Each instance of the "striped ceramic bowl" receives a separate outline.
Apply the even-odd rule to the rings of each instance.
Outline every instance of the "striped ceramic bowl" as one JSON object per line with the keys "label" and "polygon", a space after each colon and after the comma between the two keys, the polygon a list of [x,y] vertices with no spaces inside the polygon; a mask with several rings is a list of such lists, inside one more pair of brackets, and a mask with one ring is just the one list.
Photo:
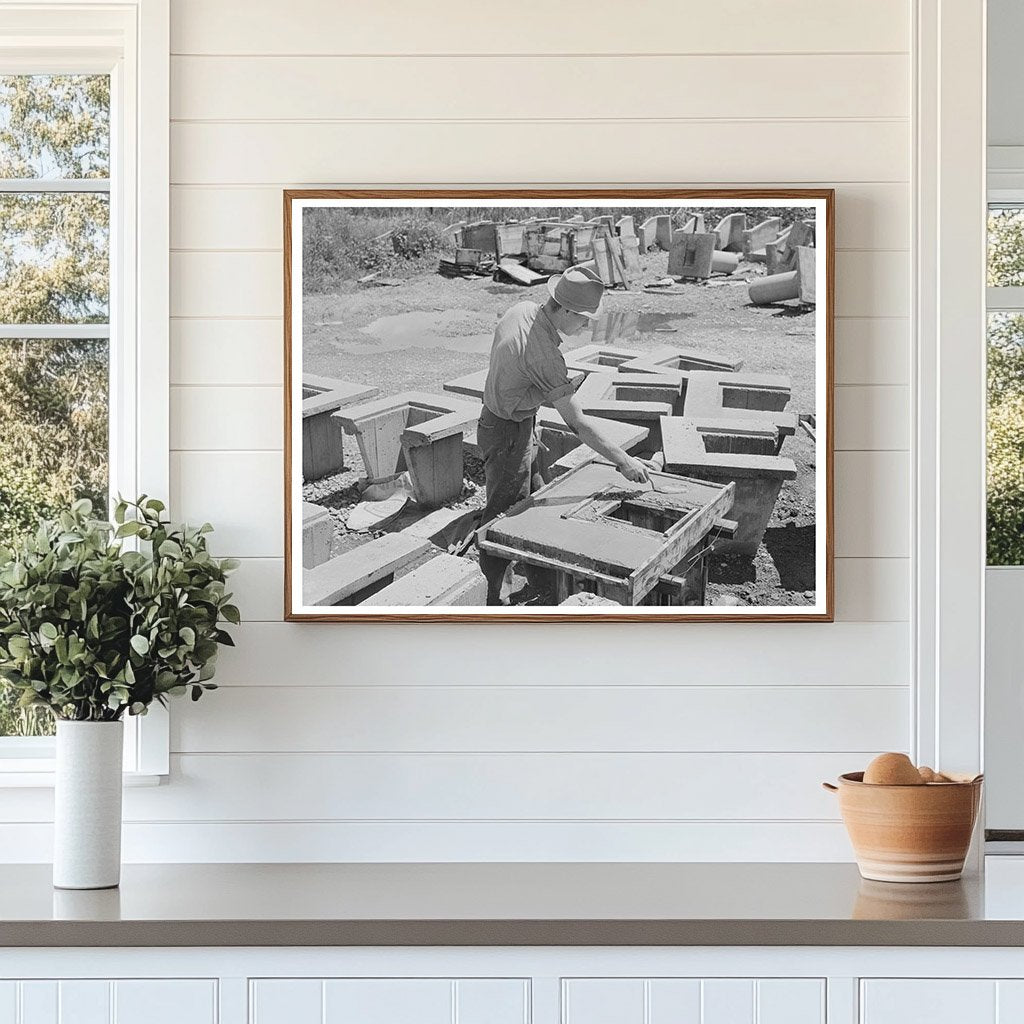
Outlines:
{"label": "striped ceramic bowl", "polygon": [[863,772],[841,774],[838,786],[823,782],[825,788],[838,794],[841,815],[853,846],[860,873],[864,878],[878,881],[920,883],[956,880],[961,875],[979,810],[983,776],[960,776],[957,781],[916,785],[877,785],[863,783]]}

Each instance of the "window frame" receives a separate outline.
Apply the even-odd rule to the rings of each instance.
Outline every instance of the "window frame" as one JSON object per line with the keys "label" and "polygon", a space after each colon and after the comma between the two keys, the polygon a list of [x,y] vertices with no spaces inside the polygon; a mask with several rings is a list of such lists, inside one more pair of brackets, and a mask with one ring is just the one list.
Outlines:
{"label": "window frame", "polygon": [[[169,0],[124,0],[115,4],[84,0],[0,0],[0,74],[109,74],[111,78],[110,265],[109,331],[54,325],[54,331],[0,324],[3,335],[79,337],[109,337],[110,381],[110,493],[132,495],[143,493],[169,500]],[[156,704],[146,716],[126,716],[124,769],[127,780],[144,783],[169,773],[169,719],[166,711]],[[46,737],[0,737],[0,786],[52,786],[54,774],[54,740]],[[84,191],[82,184],[32,182],[33,191]]]}

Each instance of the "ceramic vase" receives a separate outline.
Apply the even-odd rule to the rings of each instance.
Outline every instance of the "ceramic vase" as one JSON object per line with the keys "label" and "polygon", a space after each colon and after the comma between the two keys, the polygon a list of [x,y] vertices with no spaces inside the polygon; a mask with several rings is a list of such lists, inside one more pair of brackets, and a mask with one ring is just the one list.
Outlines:
{"label": "ceramic vase", "polygon": [[121,855],[123,722],[58,721],[56,728],[56,769],[53,886],[67,889],[98,889],[115,887],[119,884]]}

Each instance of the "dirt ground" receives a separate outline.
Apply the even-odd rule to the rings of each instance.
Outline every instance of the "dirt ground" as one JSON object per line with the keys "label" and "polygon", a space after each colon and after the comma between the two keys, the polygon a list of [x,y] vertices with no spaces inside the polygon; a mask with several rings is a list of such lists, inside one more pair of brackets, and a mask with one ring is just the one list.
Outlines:
{"label": "dirt ground", "polygon": [[[496,321],[513,304],[528,298],[541,303],[548,296],[544,284],[529,288],[481,279],[448,279],[432,272],[417,274],[392,287],[360,287],[354,283],[338,293],[303,296],[303,371],[377,386],[384,395],[410,390],[440,392],[445,381],[486,367]],[[764,272],[760,264],[742,263],[736,274],[689,285],[682,293],[606,290],[603,316],[594,329],[566,342],[563,352],[597,342],[643,353],[665,345],[702,349],[744,359],[743,372],[786,374],[792,381],[791,411],[814,413],[814,310],[791,303],[756,308],[748,302],[747,281]],[[756,558],[719,557],[711,563],[708,603],[781,606],[813,604],[815,581],[815,485],[813,441],[801,429],[784,444],[782,454],[797,463],[797,480],[785,482]],[[354,439],[346,437],[344,473],[303,486],[303,498],[328,507],[335,522],[335,554],[366,542],[371,536],[349,532],[346,517],[360,498],[358,483],[365,471]],[[480,467],[467,457],[467,481],[458,507],[477,508],[483,505],[483,480]],[[655,281],[666,273],[667,253],[641,255],[644,282]],[[511,603],[551,604],[550,596],[519,580]],[[412,506],[388,530],[400,529],[423,514]]]}

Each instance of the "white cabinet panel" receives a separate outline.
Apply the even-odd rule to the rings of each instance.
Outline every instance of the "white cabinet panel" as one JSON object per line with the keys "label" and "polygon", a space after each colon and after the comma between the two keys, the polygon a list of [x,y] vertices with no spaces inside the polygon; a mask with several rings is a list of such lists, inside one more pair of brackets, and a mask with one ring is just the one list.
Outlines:
{"label": "white cabinet panel", "polygon": [[114,988],[115,1010],[111,1024],[217,1024],[217,982],[211,979],[163,980],[140,980],[124,980],[116,982]]}
{"label": "white cabinet panel", "polygon": [[17,1024],[17,1011],[18,989],[17,982],[9,981],[0,981],[0,1024]]}
{"label": "white cabinet panel", "polygon": [[650,980],[648,987],[649,1024],[699,1024],[701,1017],[701,992],[702,984],[699,979],[674,979],[662,978]]}
{"label": "white cabinet panel", "polygon": [[524,979],[381,979],[257,979],[250,982],[250,1024],[449,1024],[456,1019],[459,1024],[522,1024],[529,1019],[529,982]]}
{"label": "white cabinet panel", "polygon": [[570,979],[563,982],[563,1024],[645,1024],[644,1003],[644,981],[640,979]]}
{"label": "white cabinet panel", "polygon": [[702,982],[702,1011],[701,1024],[754,1024],[754,981],[742,979],[709,979]]}
{"label": "white cabinet panel", "polygon": [[21,1000],[19,1024],[58,1024],[58,984],[54,981],[27,981],[21,983]]}
{"label": "white cabinet panel", "polygon": [[707,979],[656,978],[652,979],[571,979],[563,982],[563,1019],[566,1024],[825,1024],[825,985],[822,979]]}
{"label": "white cabinet panel", "polygon": [[112,983],[106,980],[66,980],[59,982],[59,1024],[109,1024],[111,1019]]}
{"label": "white cabinet panel", "polygon": [[997,1024],[996,1003],[997,982],[986,980],[909,979],[905,980],[869,980],[862,983],[861,1024]]}
{"label": "white cabinet panel", "polygon": [[756,982],[756,1024],[825,1024],[825,982],[819,979],[763,979]]}
{"label": "white cabinet panel", "polygon": [[324,986],[324,1009],[323,1024],[452,1024],[452,983],[442,979],[417,980],[403,979],[361,980],[328,980]]}
{"label": "white cabinet panel", "polygon": [[250,982],[250,1024],[321,1024],[323,1004],[323,982],[317,979],[288,980],[284,979],[257,979]]}
{"label": "white cabinet panel", "polygon": [[459,1024],[526,1024],[530,1019],[529,1007],[530,991],[529,982],[522,979],[494,980],[484,979],[458,980],[455,987],[456,1012],[453,1019]]}
{"label": "white cabinet panel", "polygon": [[1020,1024],[1024,1019],[1024,981],[1018,980],[1007,980],[997,982],[997,1024]]}

